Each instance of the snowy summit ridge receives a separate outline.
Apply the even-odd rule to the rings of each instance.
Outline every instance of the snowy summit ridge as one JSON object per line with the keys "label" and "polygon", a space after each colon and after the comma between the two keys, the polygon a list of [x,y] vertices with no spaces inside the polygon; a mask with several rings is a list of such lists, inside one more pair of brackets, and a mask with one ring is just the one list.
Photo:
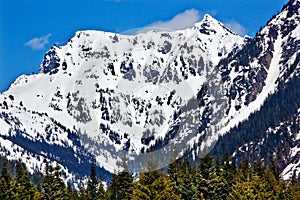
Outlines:
{"label": "snowy summit ridge", "polygon": [[[20,159],[27,164],[31,171],[40,170],[44,159],[58,162],[67,170],[66,181],[75,182],[88,174],[89,164],[93,162],[106,173],[104,179],[118,169],[118,165],[125,153],[128,158],[131,171],[137,172],[151,150],[161,167],[166,167],[174,153],[174,149],[178,150],[178,156],[190,151],[195,156],[204,155],[212,149],[215,142],[232,127],[248,117],[253,109],[258,109],[266,97],[276,91],[277,81],[283,72],[277,70],[283,55],[281,48],[288,39],[279,31],[278,38],[268,35],[268,26],[260,32],[255,39],[243,38],[231,31],[209,15],[205,15],[202,21],[187,29],[170,32],[149,31],[135,35],[123,35],[99,31],[79,31],[63,46],[54,46],[46,53],[38,74],[27,76],[20,76],[0,98],[0,152],[10,159]],[[255,48],[259,49],[254,52],[257,58],[246,60],[240,59],[242,53],[250,53],[244,48]],[[270,50],[270,56],[266,54],[270,42],[274,44]],[[298,37],[295,29],[288,34]],[[277,25],[278,16],[271,21]],[[292,64],[294,56],[286,61]],[[284,15],[285,11],[279,15]]]}

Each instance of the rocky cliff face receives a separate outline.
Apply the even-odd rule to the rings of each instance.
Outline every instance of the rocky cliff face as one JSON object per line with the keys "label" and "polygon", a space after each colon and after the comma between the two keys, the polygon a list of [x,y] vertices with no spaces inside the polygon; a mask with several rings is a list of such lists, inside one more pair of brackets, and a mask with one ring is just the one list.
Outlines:
{"label": "rocky cliff face", "polygon": [[43,160],[58,161],[67,172],[66,180],[74,182],[88,174],[89,162],[95,162],[105,173],[105,177],[109,179],[109,173],[118,170],[118,164],[124,155],[128,157],[131,171],[138,171],[151,150],[160,167],[165,167],[172,157],[191,151],[194,156],[204,155],[213,148],[220,135],[225,135],[230,129],[248,118],[253,111],[260,109],[267,97],[280,90],[281,85],[298,76],[299,60],[299,1],[291,1],[280,14],[272,18],[262,30],[253,38],[242,38],[208,15],[204,16],[203,20],[190,29],[171,32],[157,32],[153,31],[129,36],[97,31],[79,31],[65,46],[53,47],[47,52],[41,65],[39,74],[19,77],[0,97],[0,152],[11,159],[22,159],[32,171],[39,170]]}
{"label": "rocky cliff face", "polygon": [[[251,154],[261,158],[267,162],[276,165],[283,171],[283,175],[285,179],[291,178],[296,168],[299,159],[297,151],[298,141],[298,123],[296,119],[299,115],[298,110],[300,106],[299,98],[299,68],[300,54],[299,37],[300,35],[298,23],[300,19],[299,13],[300,1],[290,1],[282,10],[278,15],[274,15],[260,32],[258,32],[253,40],[245,45],[239,52],[230,54],[228,58],[221,60],[218,66],[222,74],[222,78],[227,86],[227,96],[229,99],[229,115],[232,110],[238,110],[242,109],[241,114],[237,115],[239,119],[246,119],[243,123],[227,132],[228,135],[219,140],[216,149],[220,150],[221,143],[224,148],[231,149],[231,153],[235,152],[237,159],[245,158]],[[236,146],[240,146],[241,151],[235,151]],[[243,111],[243,106],[248,106]],[[255,113],[249,116],[249,112]],[[299,170],[296,170],[296,174],[299,174]],[[235,147],[231,148],[233,143]]]}

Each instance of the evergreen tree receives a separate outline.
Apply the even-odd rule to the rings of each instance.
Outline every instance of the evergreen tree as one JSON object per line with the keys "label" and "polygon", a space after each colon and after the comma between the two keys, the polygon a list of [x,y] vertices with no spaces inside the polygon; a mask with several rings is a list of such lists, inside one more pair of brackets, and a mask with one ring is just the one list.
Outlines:
{"label": "evergreen tree", "polygon": [[133,185],[133,177],[131,173],[130,173],[128,169],[128,165],[127,160],[125,154],[122,159],[121,166],[120,166],[123,170],[117,174],[114,174],[112,179],[111,184],[109,191],[110,196],[109,199],[120,199],[129,200],[132,194]]}
{"label": "evergreen tree", "polygon": [[102,183],[102,179],[100,175],[100,177],[98,189],[98,198],[99,200],[103,200],[107,199],[107,197],[106,192],[104,188],[104,184]]}
{"label": "evergreen tree", "polygon": [[54,178],[52,187],[53,191],[53,198],[56,199],[63,199],[66,195],[66,187],[62,179],[62,173],[61,168],[57,162],[56,165],[54,169]]}
{"label": "evergreen tree", "polygon": [[26,168],[24,164],[19,161],[18,161],[16,165],[16,180],[14,194],[14,198],[17,199],[25,199],[23,200],[29,199],[33,199],[34,196],[36,191],[32,181],[31,181]]}
{"label": "evergreen tree", "polygon": [[200,160],[200,163],[196,172],[195,177],[195,181],[193,181],[193,187],[194,193],[193,198],[201,198],[210,199],[211,196],[210,185],[212,181],[212,176],[213,164],[212,157],[208,156],[206,156]]}
{"label": "evergreen tree", "polygon": [[98,196],[97,192],[98,184],[98,180],[96,172],[96,168],[94,163],[91,164],[90,173],[90,177],[88,183],[87,189],[87,193],[88,199],[95,200],[96,200]]}
{"label": "evergreen tree", "polygon": [[228,172],[224,170],[225,167],[220,162],[218,158],[216,158],[215,164],[211,174],[208,191],[209,191],[209,198],[212,199],[226,199],[228,196],[229,195],[231,186],[229,181],[227,180]]}
{"label": "evergreen tree", "polygon": [[88,199],[87,190],[86,190],[84,185],[82,184],[84,183],[81,183],[79,189],[79,193],[78,191],[79,195],[79,199],[84,200]]}
{"label": "evergreen tree", "polygon": [[176,194],[181,198],[179,199],[184,199],[189,200],[187,199],[192,199],[194,192],[192,189],[192,183],[194,172],[189,163],[186,159],[181,158],[175,161],[169,165],[168,172],[169,178],[174,182],[175,186],[175,190]]}
{"label": "evergreen tree", "polygon": [[267,189],[266,187],[268,183],[264,182],[259,176],[255,175],[253,176],[247,180],[239,182],[233,185],[232,191],[228,199],[254,199],[262,200],[269,199],[274,199],[276,198],[272,198],[272,192],[268,190]]}
{"label": "evergreen tree", "polygon": [[62,199],[65,197],[66,191],[65,185],[63,181],[62,180],[62,174],[60,166],[59,167],[58,162],[55,167],[54,167],[46,161],[45,164],[45,168],[43,182],[42,186],[43,194],[43,198],[46,199]]}
{"label": "evergreen tree", "polygon": [[73,188],[72,187],[70,184],[68,184],[66,190],[66,195],[65,193],[66,199],[74,200],[78,200],[80,199],[78,193],[78,191],[77,191]]}
{"label": "evergreen tree", "polygon": [[44,176],[42,186],[43,194],[43,198],[47,200],[53,199],[51,198],[54,196],[52,187],[54,182],[53,170],[54,171],[53,167],[46,161],[45,164]]}
{"label": "evergreen tree", "polygon": [[[288,183],[288,184],[285,191],[283,195],[285,199],[290,199],[288,200],[296,199],[300,199],[300,185],[298,181],[296,176],[296,172],[294,170],[290,183]],[[300,177],[300,174],[299,175]]]}
{"label": "evergreen tree", "polygon": [[157,166],[156,163],[151,154],[150,154],[148,159],[145,165],[145,171],[142,172],[139,177],[137,182],[134,183],[134,187],[131,199],[135,200],[142,199],[146,199],[144,200],[151,199],[149,200],[156,199],[175,199],[173,200],[179,199],[179,197],[176,190],[176,185],[174,181],[170,178],[165,175],[161,171],[157,170]]}
{"label": "evergreen tree", "polygon": [[161,175],[160,178],[156,179],[153,184],[153,188],[156,192],[155,197],[156,195],[155,199],[162,200],[179,200],[180,198],[176,191],[176,187],[174,182],[167,176],[163,175]]}
{"label": "evergreen tree", "polygon": [[175,200],[180,199],[178,195],[177,195],[175,183],[168,177],[163,174],[162,172],[157,171],[154,171],[150,172],[144,172],[139,176],[139,180],[134,184],[134,189],[132,194],[131,199],[136,200],[143,199],[147,200],[158,199],[164,200],[166,199],[171,200]]}
{"label": "evergreen tree", "polygon": [[[9,171],[7,165],[7,160],[1,165],[0,184],[0,199],[32,199],[36,200],[55,199],[72,199],[76,200],[97,199],[103,200],[110,199],[131,199],[135,200],[140,199],[150,200],[155,199],[167,200],[188,199],[272,199],[286,199],[291,200],[300,199],[300,180],[295,171],[289,183],[287,183],[279,178],[277,171],[273,166],[267,166],[259,160],[252,160],[251,165],[247,159],[236,167],[234,162],[228,156],[224,156],[221,162],[216,158],[213,162],[212,157],[206,157],[200,160],[198,168],[192,167],[186,160],[180,159],[170,165],[168,169],[168,176],[158,170],[146,170],[141,173],[136,182],[133,182],[133,178],[129,171],[125,161],[122,165],[122,171],[114,175],[109,189],[105,192],[103,182],[97,179],[95,167],[91,166],[91,173],[88,185],[86,191],[83,184],[79,192],[73,189],[69,184],[67,189],[62,180],[62,171],[58,164],[53,168],[49,163],[45,163],[44,175],[41,187],[34,187],[33,182],[24,164],[17,162],[16,165],[10,164],[13,168]],[[153,159],[145,165],[147,169],[155,169],[155,163]],[[92,188],[95,189],[97,196],[92,198]],[[10,175],[12,170],[14,175]]]}
{"label": "evergreen tree", "polygon": [[14,188],[13,187],[12,177],[10,173],[8,172],[7,168],[7,164],[5,161],[2,166],[1,172],[0,187],[0,199],[12,199],[13,191]]}

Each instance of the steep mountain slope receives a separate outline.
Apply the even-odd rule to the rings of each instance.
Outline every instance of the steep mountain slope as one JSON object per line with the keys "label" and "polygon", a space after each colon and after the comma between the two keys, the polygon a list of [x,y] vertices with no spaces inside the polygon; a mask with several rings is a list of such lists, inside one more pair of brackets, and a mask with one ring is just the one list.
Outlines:
{"label": "steep mountain slope", "polygon": [[298,1],[294,1],[294,3],[289,6],[267,23],[267,26],[260,31],[252,41],[245,45],[243,49],[236,54],[231,54],[228,58],[221,61],[218,66],[222,73],[222,77],[228,89],[228,96],[230,100],[229,118],[234,116],[230,114],[232,110],[239,110],[242,105],[248,105],[247,113],[240,112],[238,117],[246,119],[249,113],[259,109],[261,105],[269,94],[274,93],[280,82],[284,82],[288,79],[296,75],[299,59],[297,58],[299,50],[299,28],[298,23],[300,19],[299,12]]}
{"label": "steep mountain slope", "polygon": [[[237,117],[240,119],[248,119],[243,123],[236,127],[231,129],[225,136],[219,139],[212,154],[222,154],[226,149],[231,153],[236,152],[236,147],[247,147],[249,151],[244,151],[236,156],[238,160],[244,157],[249,156],[249,152],[253,152],[253,156],[255,155],[260,157],[268,163],[276,164],[284,172],[285,178],[290,177],[293,171],[289,170],[291,164],[299,161],[295,148],[299,142],[297,138],[299,130],[299,124],[295,120],[298,116],[297,110],[300,106],[299,96],[300,92],[299,90],[300,32],[300,28],[299,24],[300,18],[300,1],[290,1],[282,10],[280,14],[272,18],[262,30],[258,33],[251,43],[247,44],[239,53],[230,55],[228,59],[222,60],[218,65],[222,72],[223,79],[229,83],[228,95],[232,105],[231,109],[239,109],[241,104],[248,105],[247,109],[243,110]],[[236,72],[241,68],[240,75],[234,77],[235,81],[231,82],[233,71]],[[249,68],[250,72],[243,73],[245,68]],[[250,146],[255,147],[256,154],[252,148],[248,148]],[[256,112],[249,117],[249,113],[256,111]],[[276,136],[270,137],[271,132]],[[290,175],[285,175],[288,170]],[[293,160],[289,159],[292,154]],[[286,128],[293,125],[293,128]],[[254,102],[253,97],[257,99]],[[293,165],[294,169],[298,168]]]}
{"label": "steep mountain slope", "polygon": [[95,162],[109,172],[113,172],[118,169],[118,164],[125,153],[130,157],[132,171],[138,171],[146,158],[146,152],[150,149],[156,149],[154,156],[158,159],[160,164],[159,168],[167,165],[175,145],[180,154],[189,148],[188,142],[192,145],[195,137],[200,134],[204,135],[204,129],[209,126],[210,110],[208,104],[213,97],[205,96],[203,84],[213,77],[215,84],[220,83],[220,77],[216,72],[214,66],[232,50],[238,50],[245,40],[229,30],[210,16],[206,15],[203,20],[190,29],[172,32],[158,32],[152,31],[132,36],[128,36],[96,31],[80,31],[64,46],[51,48],[46,54],[38,75],[20,76],[0,98],[1,118],[1,151],[12,159],[22,159],[34,171],[44,159],[57,160],[73,174],[83,175],[87,173],[87,164]]}
{"label": "steep mountain slope", "polygon": [[[288,91],[289,85],[299,78],[299,38],[300,26],[299,1],[293,0],[278,15],[273,17],[254,39],[243,38],[232,32],[219,22],[208,15],[204,16],[203,20],[190,29],[171,32],[160,32],[152,31],[131,36],[97,31],[79,31],[66,45],[59,47],[54,46],[47,52],[41,65],[39,74],[19,77],[6,92],[0,95],[0,152],[10,159],[22,159],[32,171],[40,170],[44,159],[59,162],[67,172],[67,181],[74,182],[88,174],[89,163],[94,161],[104,174],[108,180],[111,173],[119,169],[119,163],[126,154],[128,159],[130,170],[136,172],[140,170],[148,156],[154,157],[158,164],[157,168],[165,167],[173,158],[189,151],[195,158],[207,154],[213,148],[212,154],[224,153],[226,149],[233,153],[236,146],[240,147],[246,142],[253,142],[253,138],[245,135],[241,139],[239,131],[232,129],[240,123],[249,123],[252,112],[262,110],[265,106],[274,93]],[[280,118],[272,124],[268,124],[260,130],[262,135],[255,135],[258,140],[262,138],[268,127],[280,126],[279,122],[288,123],[287,119]],[[294,132],[289,132],[291,138],[297,138]],[[290,116],[297,111],[291,109]],[[296,108],[300,107],[296,102]]]}

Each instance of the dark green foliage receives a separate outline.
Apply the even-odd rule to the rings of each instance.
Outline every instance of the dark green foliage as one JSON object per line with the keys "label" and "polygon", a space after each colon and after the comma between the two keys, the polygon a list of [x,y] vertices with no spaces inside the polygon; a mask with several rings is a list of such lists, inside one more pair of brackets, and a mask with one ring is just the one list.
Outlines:
{"label": "dark green foliage", "polygon": [[109,189],[109,199],[113,200],[124,199],[130,199],[130,197],[132,193],[132,186],[133,178],[131,174],[127,171],[123,171],[117,174],[114,174],[112,179],[110,188]]}
{"label": "dark green foliage", "polygon": [[98,178],[97,178],[95,165],[93,162],[91,165],[90,174],[90,178],[88,182],[87,191],[87,193],[88,199],[95,200],[96,200],[98,195],[97,194]]}
{"label": "dark green foliage", "polygon": [[104,184],[102,182],[101,178],[100,178],[98,190],[98,198],[99,200],[103,200],[107,199],[107,197],[106,192],[104,188]]}
{"label": "dark green foliage", "polygon": [[123,155],[122,160],[120,163],[118,163],[121,168],[123,169],[122,171],[116,174],[114,174],[112,179],[110,187],[108,191],[108,199],[114,200],[115,199],[122,199],[126,200],[131,198],[133,187],[133,177],[131,173],[129,172],[128,167],[128,163],[126,155]]}
{"label": "dark green foliage", "polygon": [[16,181],[14,193],[14,197],[16,198],[23,199],[33,199],[33,198],[35,194],[35,188],[33,183],[30,178],[25,165],[20,161],[18,161],[16,165],[16,173],[15,177]]}
{"label": "dark green foliage", "polygon": [[54,167],[47,162],[45,164],[45,169],[42,187],[43,197],[45,199],[64,199],[62,198],[66,196],[66,187],[63,181],[62,180],[62,174],[60,166],[58,164]]}
{"label": "dark green foliage", "polygon": [[[247,159],[237,166],[229,156],[225,156],[221,159],[209,157],[200,159],[199,165],[195,167],[190,165],[190,163],[183,159],[177,160],[169,166],[168,175],[158,170],[142,172],[136,181],[133,181],[132,175],[126,170],[114,175],[109,187],[106,192],[101,179],[98,179],[95,168],[91,165],[91,172],[88,185],[83,185],[78,192],[69,185],[66,187],[62,181],[62,172],[59,165],[53,166],[46,162],[45,167],[42,187],[38,187],[34,185],[25,166],[21,162],[13,163],[1,160],[0,195],[1,200],[12,199],[33,199],[37,200],[54,199],[78,200],[95,199],[103,200],[112,199],[131,199],[135,200],[146,199],[174,200],[203,199],[275,199],[286,199],[291,200],[300,199],[300,183],[299,178],[294,175],[290,182],[285,182],[280,179],[276,170],[274,170],[274,166],[267,166],[258,160],[254,161],[252,165]],[[91,196],[93,189],[97,196]]]}
{"label": "dark green foliage", "polygon": [[1,171],[0,184],[0,199],[11,199],[11,198],[13,194],[13,186],[12,177],[8,171],[6,162],[4,163],[3,163]]}
{"label": "dark green foliage", "polygon": [[162,173],[162,172],[155,170],[156,171],[143,172],[139,177],[139,181],[135,182],[133,192],[131,196],[131,199],[136,200],[142,199],[146,200],[159,199],[163,200],[166,199],[174,200],[179,199],[179,197],[176,193],[176,187],[174,182],[167,176]]}
{"label": "dark green foliage", "polygon": [[79,199],[77,200],[81,199],[79,198],[79,194],[78,191],[73,188],[72,187],[69,183],[66,189],[66,192],[65,199],[70,199],[75,200]]}
{"label": "dark green foliage", "polygon": [[188,161],[184,159],[179,159],[169,165],[168,172],[170,178],[175,184],[176,189],[176,193],[180,198],[181,199],[187,199],[187,200],[192,198],[194,192],[192,189],[192,182],[193,178],[194,170],[190,165]]}

